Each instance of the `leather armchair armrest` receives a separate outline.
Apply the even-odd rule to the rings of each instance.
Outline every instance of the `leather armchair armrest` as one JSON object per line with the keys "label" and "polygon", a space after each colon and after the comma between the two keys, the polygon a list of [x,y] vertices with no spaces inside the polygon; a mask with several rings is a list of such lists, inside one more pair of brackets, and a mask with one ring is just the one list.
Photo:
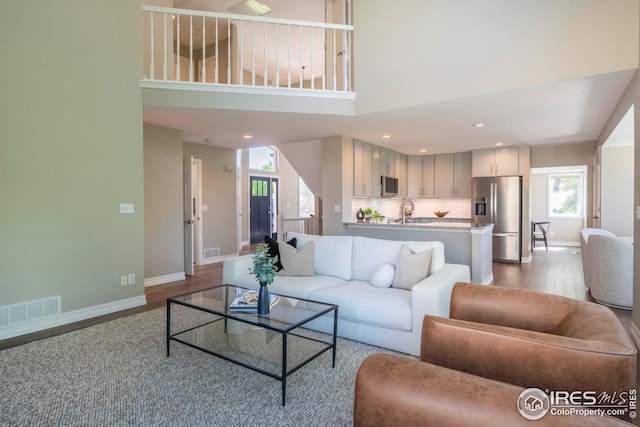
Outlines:
{"label": "leather armchair armrest", "polygon": [[373,354],[363,361],[356,376],[354,412],[354,427],[380,427],[414,426],[427,427],[459,427],[530,426],[534,424],[541,427],[550,426],[616,426],[631,425],[620,420],[608,417],[560,416],[547,415],[534,423],[522,417],[517,409],[517,402],[523,388],[467,374],[405,357],[386,354]]}
{"label": "leather armchair armrest", "polygon": [[609,393],[627,391],[635,387],[635,351],[626,351],[621,345],[600,341],[591,341],[512,328],[430,316],[425,316],[423,323],[421,350],[422,361],[523,387],[534,387],[553,390],[590,390]]}
{"label": "leather armchair armrest", "polygon": [[459,282],[454,286],[451,297],[450,318],[495,325],[500,325],[515,328],[543,332],[547,332],[551,330],[575,309],[575,301],[570,299],[538,292],[492,286],[481,285]]}

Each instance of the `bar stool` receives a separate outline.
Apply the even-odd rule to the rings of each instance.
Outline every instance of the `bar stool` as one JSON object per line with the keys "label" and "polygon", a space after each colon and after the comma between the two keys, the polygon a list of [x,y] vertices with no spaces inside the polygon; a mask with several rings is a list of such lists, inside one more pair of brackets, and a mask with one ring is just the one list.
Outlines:
{"label": "bar stool", "polygon": [[550,226],[550,222],[532,222],[531,235],[531,250],[533,251],[535,247],[535,241],[544,241],[545,249],[548,253],[548,247],[547,234]]}

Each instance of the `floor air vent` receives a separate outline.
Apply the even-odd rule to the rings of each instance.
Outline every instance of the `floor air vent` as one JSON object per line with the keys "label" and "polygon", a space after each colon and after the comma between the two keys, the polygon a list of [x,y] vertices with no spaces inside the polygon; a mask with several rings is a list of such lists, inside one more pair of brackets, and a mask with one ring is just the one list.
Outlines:
{"label": "floor air vent", "polygon": [[204,252],[204,258],[208,258],[219,257],[220,255],[220,248],[213,248],[209,249],[205,249]]}
{"label": "floor air vent", "polygon": [[60,313],[61,311],[61,296],[56,296],[47,298],[0,307],[0,327],[28,320],[36,319]]}

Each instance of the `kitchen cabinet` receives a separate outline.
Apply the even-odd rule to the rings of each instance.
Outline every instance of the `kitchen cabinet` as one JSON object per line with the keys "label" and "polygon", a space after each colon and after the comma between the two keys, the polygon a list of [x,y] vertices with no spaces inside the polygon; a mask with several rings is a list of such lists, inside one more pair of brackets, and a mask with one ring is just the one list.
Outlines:
{"label": "kitchen cabinet", "polygon": [[381,187],[381,179],[380,181],[381,173],[381,148],[377,146],[372,146],[372,197],[380,197],[382,188]]}
{"label": "kitchen cabinet", "polygon": [[418,198],[423,197],[423,160],[421,156],[408,156],[408,160],[407,165],[408,165],[407,178],[407,197],[412,198]]}
{"label": "kitchen cabinet", "polygon": [[380,159],[381,169],[381,175],[392,177],[396,177],[395,172],[395,157],[396,153],[390,150],[381,147],[381,155]]}
{"label": "kitchen cabinet", "polygon": [[467,198],[471,197],[471,179],[472,157],[470,152],[460,153],[435,155],[434,166],[435,173],[434,182],[434,196],[437,198]]}
{"label": "kitchen cabinet", "polygon": [[434,198],[435,196],[434,190],[435,168],[435,155],[425,155],[422,159],[422,198]]}
{"label": "kitchen cabinet", "polygon": [[372,178],[373,157],[372,145],[358,140],[353,140],[353,196],[358,197],[373,197],[373,192]]}
{"label": "kitchen cabinet", "polygon": [[504,147],[504,148],[477,150],[472,152],[472,177],[499,176],[506,176],[519,175],[519,147]]}
{"label": "kitchen cabinet", "polygon": [[398,197],[407,197],[408,191],[408,156],[404,154],[399,153],[395,153],[395,176],[398,180]]}

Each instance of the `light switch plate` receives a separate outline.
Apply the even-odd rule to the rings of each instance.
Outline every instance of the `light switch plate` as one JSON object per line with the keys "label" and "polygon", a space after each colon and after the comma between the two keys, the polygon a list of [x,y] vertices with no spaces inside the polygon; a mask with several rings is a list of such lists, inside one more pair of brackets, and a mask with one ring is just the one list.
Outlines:
{"label": "light switch plate", "polygon": [[334,212],[341,212],[341,205],[339,204],[335,204],[334,207]]}
{"label": "light switch plate", "polygon": [[134,212],[134,204],[132,203],[121,203],[120,206],[120,214],[133,214]]}

